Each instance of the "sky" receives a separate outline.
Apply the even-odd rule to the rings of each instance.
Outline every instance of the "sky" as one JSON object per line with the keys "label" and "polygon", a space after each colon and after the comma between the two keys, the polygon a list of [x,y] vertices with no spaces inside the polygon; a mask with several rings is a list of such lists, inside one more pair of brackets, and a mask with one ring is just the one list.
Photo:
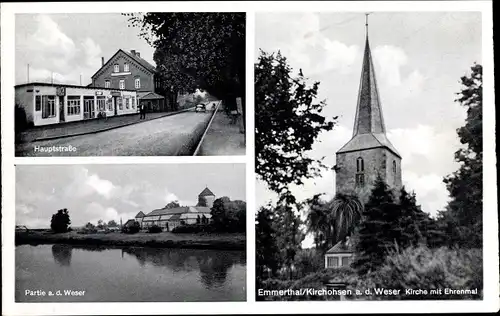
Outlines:
{"label": "sky", "polygon": [[89,14],[16,14],[15,23],[15,63],[16,71],[15,84],[22,84],[27,82],[27,68],[29,63],[29,78],[31,82],[35,81],[50,82],[53,73],[54,83],[79,84],[81,74],[83,86],[91,83],[91,76],[101,67],[101,57],[105,57],[105,62],[111,58],[120,48],[127,51],[134,50],[140,52],[142,58],[154,65],[153,58],[154,49],[138,36],[139,29],[128,26],[128,17],[123,16],[119,13]]}
{"label": "sky", "polygon": [[165,206],[169,202],[176,200],[183,206],[195,206],[200,193],[207,187],[218,197],[227,196],[232,200],[246,200],[245,179],[245,164],[200,164],[188,163],[186,164],[124,164],[102,165],[98,164],[86,165],[16,165],[16,225],[25,225],[29,228],[49,228],[52,214],[63,208],[68,209],[73,227],[84,226],[88,221],[96,224],[99,219],[106,221],[113,220],[119,222],[121,217],[123,222],[134,217],[140,211],[146,213]]}
{"label": "sky", "polygon": [[[446,206],[449,196],[442,178],[458,169],[458,165],[454,160],[454,152],[461,146],[455,130],[464,124],[466,110],[453,100],[461,88],[460,77],[469,73],[474,62],[481,63],[481,14],[474,12],[456,12],[390,13],[376,12],[369,15],[369,37],[386,128],[388,137],[402,156],[402,171],[403,183],[407,189],[415,191],[417,199],[423,210],[433,215]],[[339,116],[338,123],[333,131],[322,133],[308,155],[317,158],[325,157],[324,163],[331,167],[335,166],[335,154],[352,136],[365,39],[365,14],[359,13],[259,13],[255,17],[256,30],[255,55],[256,61],[260,49],[270,53],[280,50],[294,70],[301,69],[310,82],[320,81],[318,100],[326,99],[327,105],[322,114],[327,117]],[[335,193],[335,179],[333,170],[325,170],[320,177],[309,180],[301,187],[293,186],[293,192],[300,201],[319,193],[325,193],[324,199],[332,198]],[[257,181],[257,207],[276,200],[276,196],[267,189],[265,183]]]}

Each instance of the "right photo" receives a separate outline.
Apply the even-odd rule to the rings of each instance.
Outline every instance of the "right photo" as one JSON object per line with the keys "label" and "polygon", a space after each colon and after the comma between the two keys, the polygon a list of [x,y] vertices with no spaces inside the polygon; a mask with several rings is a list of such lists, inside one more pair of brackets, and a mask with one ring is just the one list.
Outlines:
{"label": "right photo", "polygon": [[322,300],[483,300],[483,219],[482,51],[481,12],[457,12],[351,12],[341,13],[287,12],[255,13],[255,82],[256,261],[256,301]]}

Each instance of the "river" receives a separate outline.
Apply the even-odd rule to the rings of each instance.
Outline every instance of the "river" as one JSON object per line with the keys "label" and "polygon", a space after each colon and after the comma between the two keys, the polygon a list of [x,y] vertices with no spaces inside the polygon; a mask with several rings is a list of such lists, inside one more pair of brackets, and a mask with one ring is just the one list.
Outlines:
{"label": "river", "polygon": [[147,302],[204,301],[246,301],[246,260],[244,251],[231,251],[184,249],[172,249],[137,247],[119,248],[107,248],[85,247],[56,244],[35,246],[21,245],[16,247],[15,253],[16,275],[15,302]]}

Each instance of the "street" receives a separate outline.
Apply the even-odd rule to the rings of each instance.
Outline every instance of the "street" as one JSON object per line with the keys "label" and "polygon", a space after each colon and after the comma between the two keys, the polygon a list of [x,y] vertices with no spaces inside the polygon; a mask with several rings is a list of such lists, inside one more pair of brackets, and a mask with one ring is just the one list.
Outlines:
{"label": "street", "polygon": [[[163,156],[190,155],[191,147],[196,145],[197,138],[203,133],[213,111],[201,112],[190,111],[166,117],[118,128],[112,130],[79,136],[21,144],[16,147],[16,155],[21,156],[136,156]],[[53,146],[73,147],[75,151],[53,152],[49,153],[41,151]]]}

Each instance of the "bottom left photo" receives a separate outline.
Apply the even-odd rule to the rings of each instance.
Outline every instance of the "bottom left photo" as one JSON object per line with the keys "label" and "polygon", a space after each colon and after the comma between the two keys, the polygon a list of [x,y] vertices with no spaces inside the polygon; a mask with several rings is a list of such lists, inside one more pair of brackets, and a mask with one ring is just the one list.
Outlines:
{"label": "bottom left photo", "polygon": [[190,163],[184,164],[164,164],[16,165],[15,252],[15,302],[175,302],[246,301],[246,211],[245,164]]}

